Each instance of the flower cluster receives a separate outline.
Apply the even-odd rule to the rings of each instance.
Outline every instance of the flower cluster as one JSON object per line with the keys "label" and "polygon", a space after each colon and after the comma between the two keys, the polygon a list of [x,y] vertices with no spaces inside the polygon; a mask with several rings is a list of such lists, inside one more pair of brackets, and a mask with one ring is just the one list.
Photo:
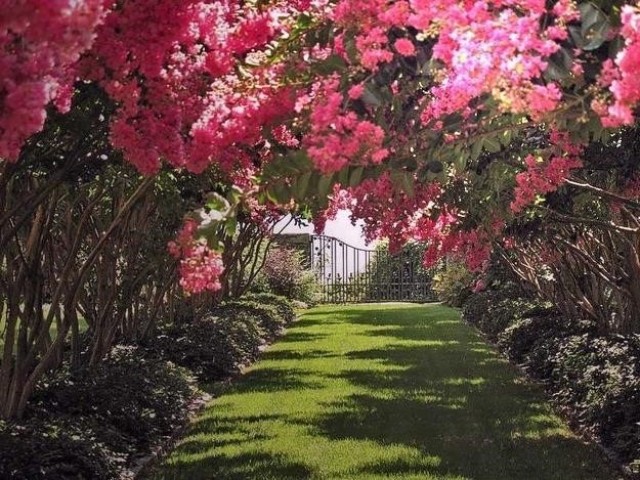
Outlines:
{"label": "flower cluster", "polygon": [[317,83],[311,93],[308,102],[312,104],[310,115],[310,128],[305,138],[304,145],[317,168],[324,172],[331,172],[336,171],[349,164],[378,164],[388,157],[389,151],[383,145],[385,138],[384,130],[370,121],[359,118],[354,111],[342,111],[343,95],[339,89],[339,80],[335,77],[329,77]]}
{"label": "flower cluster", "polygon": [[511,209],[514,213],[518,213],[532,203],[538,195],[550,193],[556,190],[564,182],[571,171],[578,168],[582,167],[582,162],[579,158],[572,156],[553,156],[549,159],[545,161],[542,157],[532,155],[528,155],[525,159],[526,170],[516,175],[516,182],[515,197],[511,204]]}
{"label": "flower cluster", "polygon": [[[536,121],[557,107],[562,97],[559,87],[554,82],[543,83],[542,75],[547,67],[547,59],[560,48],[558,41],[566,38],[566,30],[558,27],[576,17],[577,11],[568,7],[568,2],[558,2],[553,12],[547,12],[544,1],[478,1],[456,2],[413,0],[412,5],[414,13],[410,19],[410,24],[421,31],[437,31],[438,39],[433,50],[433,58],[441,62],[441,67],[436,76],[436,83],[430,90],[422,116],[423,123],[431,125],[444,116],[454,113],[469,115],[483,106],[483,102],[473,102],[484,96],[491,96],[501,111],[528,114]],[[554,20],[542,22],[543,17]]]}
{"label": "flower cluster", "polygon": [[453,257],[465,262],[468,268],[473,271],[482,270],[486,265],[491,252],[490,236],[484,231],[478,228],[470,231],[463,230],[458,228],[460,220],[456,211],[446,209],[434,219],[426,217],[421,219],[416,228],[416,239],[427,244],[424,259],[424,265],[428,268],[435,266],[442,257]]}
{"label": "flower cluster", "polygon": [[593,109],[601,115],[603,126],[614,127],[633,124],[634,120],[633,110],[640,101],[640,78],[637,74],[640,70],[640,8],[627,5],[622,7],[621,21],[622,25],[620,33],[625,42],[624,47],[616,56],[615,61],[607,60],[603,66],[600,79],[601,86],[608,87],[612,97],[612,103],[608,105],[600,99],[594,100]]}
{"label": "flower cluster", "polygon": [[23,144],[28,137],[42,129],[46,118],[46,107],[52,102],[63,112],[69,109],[76,75],[75,66],[81,54],[91,47],[95,37],[95,28],[104,18],[109,0],[86,0],[81,2],[70,0],[23,0],[18,2],[2,0],[0,7],[0,160],[16,161]]}
{"label": "flower cluster", "polygon": [[[135,2],[125,2],[110,14],[98,29],[98,35],[91,53],[83,62],[84,74],[100,83],[119,106],[111,128],[112,141],[142,173],[154,174],[164,162],[199,173],[214,162],[226,172],[249,167],[252,159],[245,153],[244,146],[252,146],[262,141],[262,128],[276,124],[293,108],[292,90],[279,87],[279,65],[268,65],[263,50],[271,40],[282,34],[287,25],[280,17],[296,13],[285,3],[264,11],[250,8],[235,0],[201,1],[186,2],[177,0],[139,0]],[[255,66],[238,72],[238,64],[248,62]]]}
{"label": "flower cluster", "polygon": [[168,249],[171,255],[180,260],[179,272],[180,276],[180,284],[187,294],[195,294],[207,291],[215,292],[221,289],[220,277],[224,270],[222,259],[219,253],[209,248],[204,239],[196,239],[196,233],[198,225],[194,220],[189,219],[184,224],[175,241],[169,242]]}

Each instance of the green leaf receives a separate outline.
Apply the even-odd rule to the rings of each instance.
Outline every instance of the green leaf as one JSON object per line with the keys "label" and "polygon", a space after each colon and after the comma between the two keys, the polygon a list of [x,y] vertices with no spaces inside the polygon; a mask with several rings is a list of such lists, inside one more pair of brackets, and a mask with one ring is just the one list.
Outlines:
{"label": "green leaf", "polygon": [[573,62],[573,58],[570,53],[565,48],[561,48],[549,58],[547,68],[544,75],[547,80],[559,81],[567,79],[571,74],[571,67]]}
{"label": "green leaf", "polygon": [[470,156],[472,160],[475,160],[481,155],[483,146],[483,138],[477,138],[475,142],[472,144],[471,148],[471,152]]}
{"label": "green leaf", "polygon": [[366,104],[375,107],[379,107],[383,104],[382,97],[379,91],[377,91],[375,87],[370,84],[366,84],[363,91],[361,99]]}
{"label": "green leaf", "polygon": [[610,29],[610,23],[606,14],[601,11],[598,7],[591,3],[584,3],[579,5],[579,9],[581,14],[581,34],[583,41],[582,49],[589,51],[597,49],[606,41],[608,33]]}
{"label": "green leaf", "polygon": [[312,67],[313,71],[321,75],[329,75],[335,72],[341,71],[345,70],[346,66],[344,59],[340,56],[334,54],[319,62],[315,63]]}
{"label": "green leaf", "polygon": [[237,228],[237,226],[238,222],[236,216],[228,218],[225,222],[224,225],[225,234],[231,237],[235,235]]}
{"label": "green leaf", "polygon": [[230,205],[226,198],[225,198],[219,194],[214,192],[209,197],[206,202],[206,206],[208,209],[223,212],[227,211],[230,207]]}
{"label": "green leaf", "polygon": [[405,194],[406,194],[410,197],[414,197],[415,195],[414,182],[413,176],[412,176],[406,172],[405,171],[402,177],[402,187]]}
{"label": "green leaf", "polygon": [[467,165],[468,156],[466,152],[462,151],[457,154],[453,162],[457,172],[462,172],[466,169]]}
{"label": "green leaf", "polygon": [[296,199],[303,199],[307,192],[308,188],[313,172],[309,171],[300,177],[297,181],[295,185]]}
{"label": "green leaf", "polygon": [[342,186],[346,186],[349,180],[349,169],[350,168],[346,167],[339,171],[337,179],[337,183],[341,184]]}
{"label": "green leaf", "polygon": [[323,175],[320,179],[318,183],[318,194],[319,198],[326,198],[329,194],[331,187],[332,187],[334,174],[329,174],[327,175]]}
{"label": "green leaf", "polygon": [[349,186],[352,187],[359,185],[361,181],[363,176],[364,168],[362,167],[356,167],[351,173],[349,180]]}
{"label": "green leaf", "polygon": [[500,142],[497,138],[493,137],[485,137],[483,143],[483,148],[488,152],[492,153],[496,153],[500,151],[502,147],[501,146]]}
{"label": "green leaf", "polygon": [[305,150],[297,150],[291,151],[287,154],[287,162],[288,166],[292,171],[294,173],[302,172],[311,170],[312,165],[310,160]]}

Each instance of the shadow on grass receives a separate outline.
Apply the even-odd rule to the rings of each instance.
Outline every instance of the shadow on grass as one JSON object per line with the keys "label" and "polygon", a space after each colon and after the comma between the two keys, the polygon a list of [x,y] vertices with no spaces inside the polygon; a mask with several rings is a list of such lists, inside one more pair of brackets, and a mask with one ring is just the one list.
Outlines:
{"label": "shadow on grass", "polygon": [[308,342],[323,339],[327,337],[327,334],[311,333],[296,331],[291,331],[282,338],[278,340],[278,343]]}
{"label": "shadow on grass", "polygon": [[304,464],[290,461],[283,456],[260,453],[243,453],[232,456],[227,455],[221,456],[214,453],[201,458],[197,457],[193,462],[188,460],[177,462],[153,478],[165,480],[211,480],[215,479],[234,480],[260,479],[265,480],[302,480],[311,478],[313,471]]}
{"label": "shadow on grass", "polygon": [[292,368],[285,369],[277,368],[259,368],[261,369],[252,370],[243,375],[232,388],[233,394],[242,394],[276,392],[290,390],[298,390],[318,388],[322,387],[321,383],[304,380],[305,372],[301,370]]}
{"label": "shadow on grass", "polygon": [[315,350],[304,350],[306,351],[288,350],[268,351],[263,354],[262,359],[266,361],[278,361],[301,360],[309,359],[330,358],[338,356],[330,351],[317,349]]}
{"label": "shadow on grass", "polygon": [[351,370],[327,376],[344,379],[370,393],[358,394],[325,405],[325,413],[316,419],[314,426],[320,435],[335,440],[353,439],[374,441],[380,444],[400,444],[418,449],[423,455],[441,459],[436,466],[425,466],[418,456],[415,460],[384,461],[361,468],[361,474],[398,475],[430,474],[435,475],[456,475],[475,480],[517,479],[554,480],[569,479],[600,480],[617,478],[597,448],[567,434],[558,418],[551,415],[540,387],[527,383],[469,328],[456,321],[433,321],[427,315],[423,323],[412,321],[405,315],[395,315],[389,310],[385,316],[349,315],[347,322],[377,327],[383,325],[389,328],[365,332],[364,335],[383,335],[402,341],[422,341],[416,344],[394,343],[385,348],[355,351],[348,354],[349,359],[371,361],[386,368]]}
{"label": "shadow on grass", "polygon": [[[618,477],[595,447],[569,435],[558,419],[551,414],[539,387],[527,383],[468,327],[461,324],[455,311],[434,305],[427,308],[407,307],[390,308],[352,307],[308,312],[281,342],[289,344],[284,349],[266,352],[263,358],[283,368],[258,368],[247,373],[229,391],[234,397],[214,406],[195,422],[188,437],[152,479],[272,480],[402,478],[456,478],[474,480],[612,480]],[[314,438],[327,449],[327,441],[355,440],[335,458],[328,457],[325,462],[340,462],[342,457],[369,455],[336,476],[323,476],[324,470],[337,472],[341,467],[322,465],[313,446]],[[329,397],[323,392],[324,403],[319,401],[302,416],[295,396],[299,390],[313,388],[336,388]],[[257,399],[252,393],[289,392],[278,396],[278,414],[269,413],[272,405],[251,410]],[[322,334],[303,331],[308,326],[325,323],[324,317],[332,324]],[[408,447],[408,453],[395,457],[383,454],[389,446]],[[305,370],[304,359],[329,359],[313,363],[313,369]],[[311,342],[327,338],[326,351]],[[304,444],[295,437],[300,431],[308,432]],[[377,453],[371,443],[381,448]]]}

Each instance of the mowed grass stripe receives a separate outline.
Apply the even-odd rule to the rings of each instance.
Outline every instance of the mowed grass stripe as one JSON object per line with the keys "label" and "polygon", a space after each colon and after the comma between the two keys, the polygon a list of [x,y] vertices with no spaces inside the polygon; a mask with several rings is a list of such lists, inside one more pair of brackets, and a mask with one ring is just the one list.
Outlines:
{"label": "mowed grass stripe", "polygon": [[151,475],[156,479],[278,480],[327,479],[359,480],[363,479],[584,480],[612,480],[620,477],[608,466],[598,449],[577,439],[547,405],[540,388],[527,383],[469,327],[461,323],[457,311],[438,305],[387,305],[327,306],[306,311],[300,320],[245,376],[225,388],[197,420],[175,450]]}

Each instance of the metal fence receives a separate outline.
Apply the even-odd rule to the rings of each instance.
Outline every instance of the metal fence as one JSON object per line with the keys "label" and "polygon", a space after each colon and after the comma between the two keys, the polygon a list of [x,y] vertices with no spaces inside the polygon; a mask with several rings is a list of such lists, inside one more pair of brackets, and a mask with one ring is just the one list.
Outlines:
{"label": "metal fence", "polygon": [[436,300],[431,288],[431,274],[422,267],[421,260],[409,252],[404,251],[392,256],[385,249],[364,249],[355,247],[333,237],[318,235],[309,237],[309,262],[320,290],[322,301],[330,303],[338,303],[406,301],[424,302]]}

